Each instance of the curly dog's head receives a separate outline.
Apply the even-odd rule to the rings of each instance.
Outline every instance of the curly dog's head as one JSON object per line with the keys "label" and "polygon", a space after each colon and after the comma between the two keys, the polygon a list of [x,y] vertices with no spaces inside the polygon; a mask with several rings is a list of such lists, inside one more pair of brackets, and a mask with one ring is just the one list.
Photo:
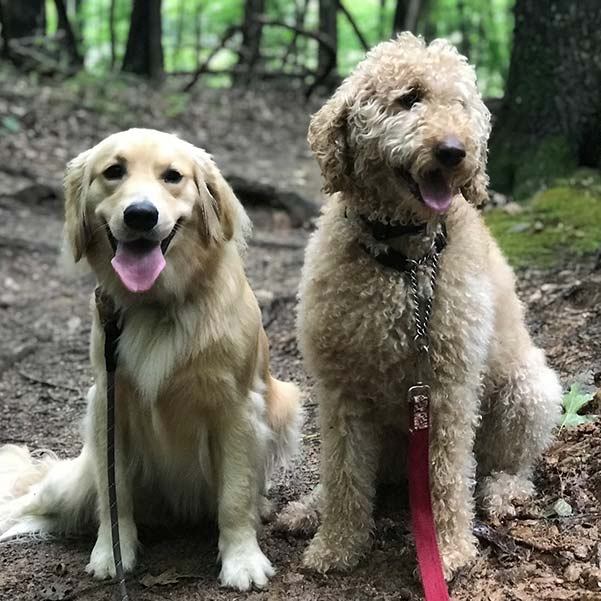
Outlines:
{"label": "curly dog's head", "polygon": [[407,212],[427,217],[433,213],[444,213],[450,206],[453,195],[461,191],[469,201],[479,204],[487,198],[488,179],[486,173],[487,142],[490,131],[490,115],[477,89],[475,71],[450,43],[437,39],[427,46],[422,39],[405,32],[395,40],[382,43],[375,47],[342,84],[333,96],[312,118],[308,139],[320,165],[327,193],[343,192],[352,197],[377,199],[382,205],[371,210],[391,209],[393,215]]}

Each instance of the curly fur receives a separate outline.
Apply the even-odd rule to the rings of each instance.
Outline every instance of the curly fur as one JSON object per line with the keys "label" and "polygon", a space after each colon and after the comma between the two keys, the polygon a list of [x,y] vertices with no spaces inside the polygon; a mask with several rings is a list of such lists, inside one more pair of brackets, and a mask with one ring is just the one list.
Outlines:
{"label": "curly fur", "polygon": [[[373,525],[373,498],[378,477],[390,475],[407,448],[407,388],[414,384],[420,366],[432,388],[431,474],[433,501],[440,547],[447,576],[474,556],[477,548],[471,531],[477,472],[482,482],[479,492],[483,507],[499,514],[510,511],[513,498],[532,492],[529,481],[534,461],[548,444],[559,413],[561,392],[557,376],[546,364],[543,353],[534,346],[524,324],[523,308],[515,293],[514,275],[474,207],[486,198],[486,144],[490,128],[488,112],[477,90],[474,70],[450,44],[439,39],[427,46],[421,39],[406,33],[373,49],[313,119],[308,134],[331,198],[308,245],[300,290],[298,336],[307,367],[316,380],[322,437],[321,502],[313,496],[306,504],[307,524],[303,522],[298,502],[281,516],[280,524],[300,531],[314,519],[316,505],[322,505],[322,524],[304,556],[305,566],[320,571],[352,568],[367,550]],[[466,156],[461,164],[445,173],[456,195],[447,213],[448,244],[441,259],[430,330],[430,367],[419,364],[413,341],[414,325],[406,278],[380,265],[359,246],[369,235],[358,214],[381,220],[428,222],[433,228],[440,218],[413,194],[397,169],[402,168],[417,181],[437,164],[433,150],[441,137],[455,135],[465,146]],[[422,256],[431,240],[407,235],[390,243],[410,256]],[[419,85],[424,97],[410,109],[399,107],[396,98]]]}

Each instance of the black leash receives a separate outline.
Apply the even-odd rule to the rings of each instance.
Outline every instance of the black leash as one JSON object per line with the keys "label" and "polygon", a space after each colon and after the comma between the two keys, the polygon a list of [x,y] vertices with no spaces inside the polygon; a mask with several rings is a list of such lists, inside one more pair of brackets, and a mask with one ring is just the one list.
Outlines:
{"label": "black leash", "polygon": [[122,561],[121,553],[118,514],[115,468],[115,373],[117,365],[117,354],[118,340],[121,330],[119,323],[119,314],[115,309],[112,299],[105,294],[99,286],[95,291],[96,304],[105,335],[104,356],[107,375],[107,453],[108,487],[111,527],[112,546],[120,599],[122,601],[129,601]]}

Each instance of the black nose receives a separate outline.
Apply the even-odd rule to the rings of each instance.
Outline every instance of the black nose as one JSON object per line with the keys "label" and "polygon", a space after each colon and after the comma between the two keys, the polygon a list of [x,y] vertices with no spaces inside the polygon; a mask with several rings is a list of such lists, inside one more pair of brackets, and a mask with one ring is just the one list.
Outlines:
{"label": "black nose", "polygon": [[434,152],[437,160],[445,167],[456,167],[465,158],[466,154],[465,147],[457,138],[449,137],[440,142],[436,147]]}
{"label": "black nose", "polygon": [[137,231],[149,231],[158,223],[158,211],[154,205],[147,200],[131,203],[124,211],[123,215],[125,224],[130,228]]}

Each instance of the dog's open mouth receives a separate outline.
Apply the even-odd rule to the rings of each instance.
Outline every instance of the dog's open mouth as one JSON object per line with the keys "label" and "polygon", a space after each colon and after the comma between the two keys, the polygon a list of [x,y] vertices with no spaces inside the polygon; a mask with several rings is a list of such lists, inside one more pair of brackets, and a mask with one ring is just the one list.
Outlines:
{"label": "dog's open mouth", "polygon": [[164,256],[179,227],[179,221],[167,237],[160,242],[141,238],[133,241],[125,242],[117,240],[112,234],[109,227],[106,228],[109,241],[115,253],[111,263],[115,271],[126,288],[132,292],[146,292],[153,286],[166,264]]}
{"label": "dog's open mouth", "polygon": [[447,211],[451,204],[454,195],[451,187],[441,170],[434,170],[427,173],[417,181],[411,176],[408,170],[401,168],[396,170],[406,182],[410,190],[418,200],[437,213],[443,213]]}

